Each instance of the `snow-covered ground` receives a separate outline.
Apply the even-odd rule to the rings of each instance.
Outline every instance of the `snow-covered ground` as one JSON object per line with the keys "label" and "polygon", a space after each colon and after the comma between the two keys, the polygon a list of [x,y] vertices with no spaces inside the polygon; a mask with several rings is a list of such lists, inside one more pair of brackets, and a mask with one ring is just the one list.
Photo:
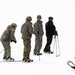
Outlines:
{"label": "snow-covered ground", "polygon": [[[75,33],[74,35],[75,29],[75,21],[74,23],[75,17],[75,11],[74,7],[75,1],[73,0],[0,0],[0,37],[1,35],[8,25],[14,22],[17,24],[17,27],[15,35],[17,40],[17,44],[11,43],[11,49],[12,57],[16,59],[14,60],[22,60],[23,50],[23,42],[21,38],[21,35],[20,30],[22,25],[25,21],[25,18],[28,16],[32,16],[33,20],[32,19],[33,24],[36,20],[36,16],[39,14],[41,14],[42,15],[43,25],[44,30],[43,43],[41,51],[43,54],[44,55],[40,56],[40,62],[39,60],[39,56],[34,56],[33,53],[35,42],[35,37],[33,34],[32,38],[31,47],[32,45],[31,53],[30,57],[35,61],[32,63],[14,62],[4,62],[2,58],[3,58],[3,51],[0,55],[0,75],[75,75],[75,70],[71,69],[67,64],[68,59],[69,60],[72,60],[75,64],[75,58],[74,60],[75,54]],[[59,36],[60,55],[59,57],[56,57],[56,50],[54,50],[54,54],[52,55],[48,54],[44,54],[43,51],[44,48],[46,43],[45,28],[45,24],[47,21],[49,16],[53,16],[54,18],[54,23],[57,29]],[[3,49],[3,47],[0,41],[0,51],[4,50]],[[53,50],[53,42],[52,45],[51,49]]]}

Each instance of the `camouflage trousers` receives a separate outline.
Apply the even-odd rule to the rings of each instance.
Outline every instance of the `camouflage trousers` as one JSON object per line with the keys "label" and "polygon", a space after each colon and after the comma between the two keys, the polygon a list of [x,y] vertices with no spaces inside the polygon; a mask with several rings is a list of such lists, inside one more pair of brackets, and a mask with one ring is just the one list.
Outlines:
{"label": "camouflage trousers", "polygon": [[4,57],[11,57],[11,50],[10,43],[7,39],[6,41],[1,41],[4,48]]}
{"label": "camouflage trousers", "polygon": [[42,45],[42,36],[36,36],[35,39],[35,43],[34,54],[39,53],[40,53],[40,52]]}
{"label": "camouflage trousers", "polygon": [[23,58],[24,59],[29,59],[31,48],[31,40],[29,39],[25,39],[27,40],[23,40],[24,47]]}

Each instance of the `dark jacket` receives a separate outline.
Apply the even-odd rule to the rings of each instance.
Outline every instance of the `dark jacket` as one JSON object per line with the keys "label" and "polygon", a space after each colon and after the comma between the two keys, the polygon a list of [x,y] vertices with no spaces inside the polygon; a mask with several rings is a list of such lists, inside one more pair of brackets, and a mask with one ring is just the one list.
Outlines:
{"label": "dark jacket", "polygon": [[58,35],[57,34],[56,28],[53,23],[54,22],[49,21],[46,23],[46,36]]}

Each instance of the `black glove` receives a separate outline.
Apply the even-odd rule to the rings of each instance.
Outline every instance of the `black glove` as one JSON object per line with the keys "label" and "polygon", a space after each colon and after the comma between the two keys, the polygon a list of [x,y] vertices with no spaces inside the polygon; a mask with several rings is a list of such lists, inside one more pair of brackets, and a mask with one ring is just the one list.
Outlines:
{"label": "black glove", "polygon": [[15,43],[17,43],[17,41],[12,41]]}
{"label": "black glove", "polygon": [[10,41],[13,42],[12,38]]}
{"label": "black glove", "polygon": [[56,36],[58,35],[54,35],[54,39],[56,39]]}
{"label": "black glove", "polygon": [[39,34],[39,31],[37,31],[37,34]]}
{"label": "black glove", "polygon": [[56,36],[58,36],[57,30],[55,33]]}
{"label": "black glove", "polygon": [[18,42],[11,39],[10,41],[13,42],[17,43]]}

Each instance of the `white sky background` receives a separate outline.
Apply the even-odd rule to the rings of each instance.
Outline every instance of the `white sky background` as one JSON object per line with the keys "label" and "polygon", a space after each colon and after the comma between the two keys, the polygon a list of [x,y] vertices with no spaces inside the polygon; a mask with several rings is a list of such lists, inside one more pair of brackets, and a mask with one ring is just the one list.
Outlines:
{"label": "white sky background", "polygon": [[[33,24],[36,20],[36,16],[39,14],[43,15],[42,16],[42,22],[43,20],[44,33],[45,31],[45,24],[47,21],[49,16],[53,16],[54,18],[54,23],[56,27],[59,34],[60,43],[61,49],[62,52],[64,48],[67,52],[68,49],[72,49],[73,51],[74,43],[73,45],[74,41],[74,25],[75,27],[74,23],[75,25],[74,20],[75,16],[74,13],[75,13],[74,9],[75,11],[74,6],[74,0],[0,0],[0,35],[1,35],[8,25],[12,23],[13,22],[14,22],[18,25],[15,36],[17,37],[18,45],[22,42],[19,41],[21,40],[21,36],[20,32],[21,26],[25,21],[25,18],[30,15],[31,17],[32,15],[33,21],[32,20]],[[45,36],[44,35],[44,40],[45,40]],[[43,42],[47,43],[45,41]]]}
{"label": "white sky background", "polygon": [[[54,18],[54,23],[57,29],[59,36],[60,46],[61,52],[61,56],[66,57],[70,58],[69,57],[69,56],[72,57],[70,56],[74,57],[75,55],[75,33],[74,35],[75,29],[75,7],[74,3],[75,5],[75,0],[0,0],[0,36],[1,36],[3,32],[6,28],[9,25],[13,22],[17,24],[17,27],[15,35],[17,40],[17,44],[15,45],[16,44],[12,43],[12,56],[17,59],[22,59],[23,46],[21,36],[20,30],[22,25],[25,21],[25,18],[28,16],[32,16],[33,21],[32,19],[32,21],[33,25],[36,20],[36,16],[39,14],[42,15],[42,18],[44,31],[45,34],[45,24],[48,20],[49,15],[50,16],[53,16]],[[43,43],[42,50],[40,51],[43,51],[43,49],[46,43],[46,38],[44,33],[43,40],[44,40]],[[34,39],[34,35],[32,38],[32,51],[34,48],[34,44],[35,40]],[[0,42],[0,48],[1,46],[0,50],[0,52],[3,48]]]}

